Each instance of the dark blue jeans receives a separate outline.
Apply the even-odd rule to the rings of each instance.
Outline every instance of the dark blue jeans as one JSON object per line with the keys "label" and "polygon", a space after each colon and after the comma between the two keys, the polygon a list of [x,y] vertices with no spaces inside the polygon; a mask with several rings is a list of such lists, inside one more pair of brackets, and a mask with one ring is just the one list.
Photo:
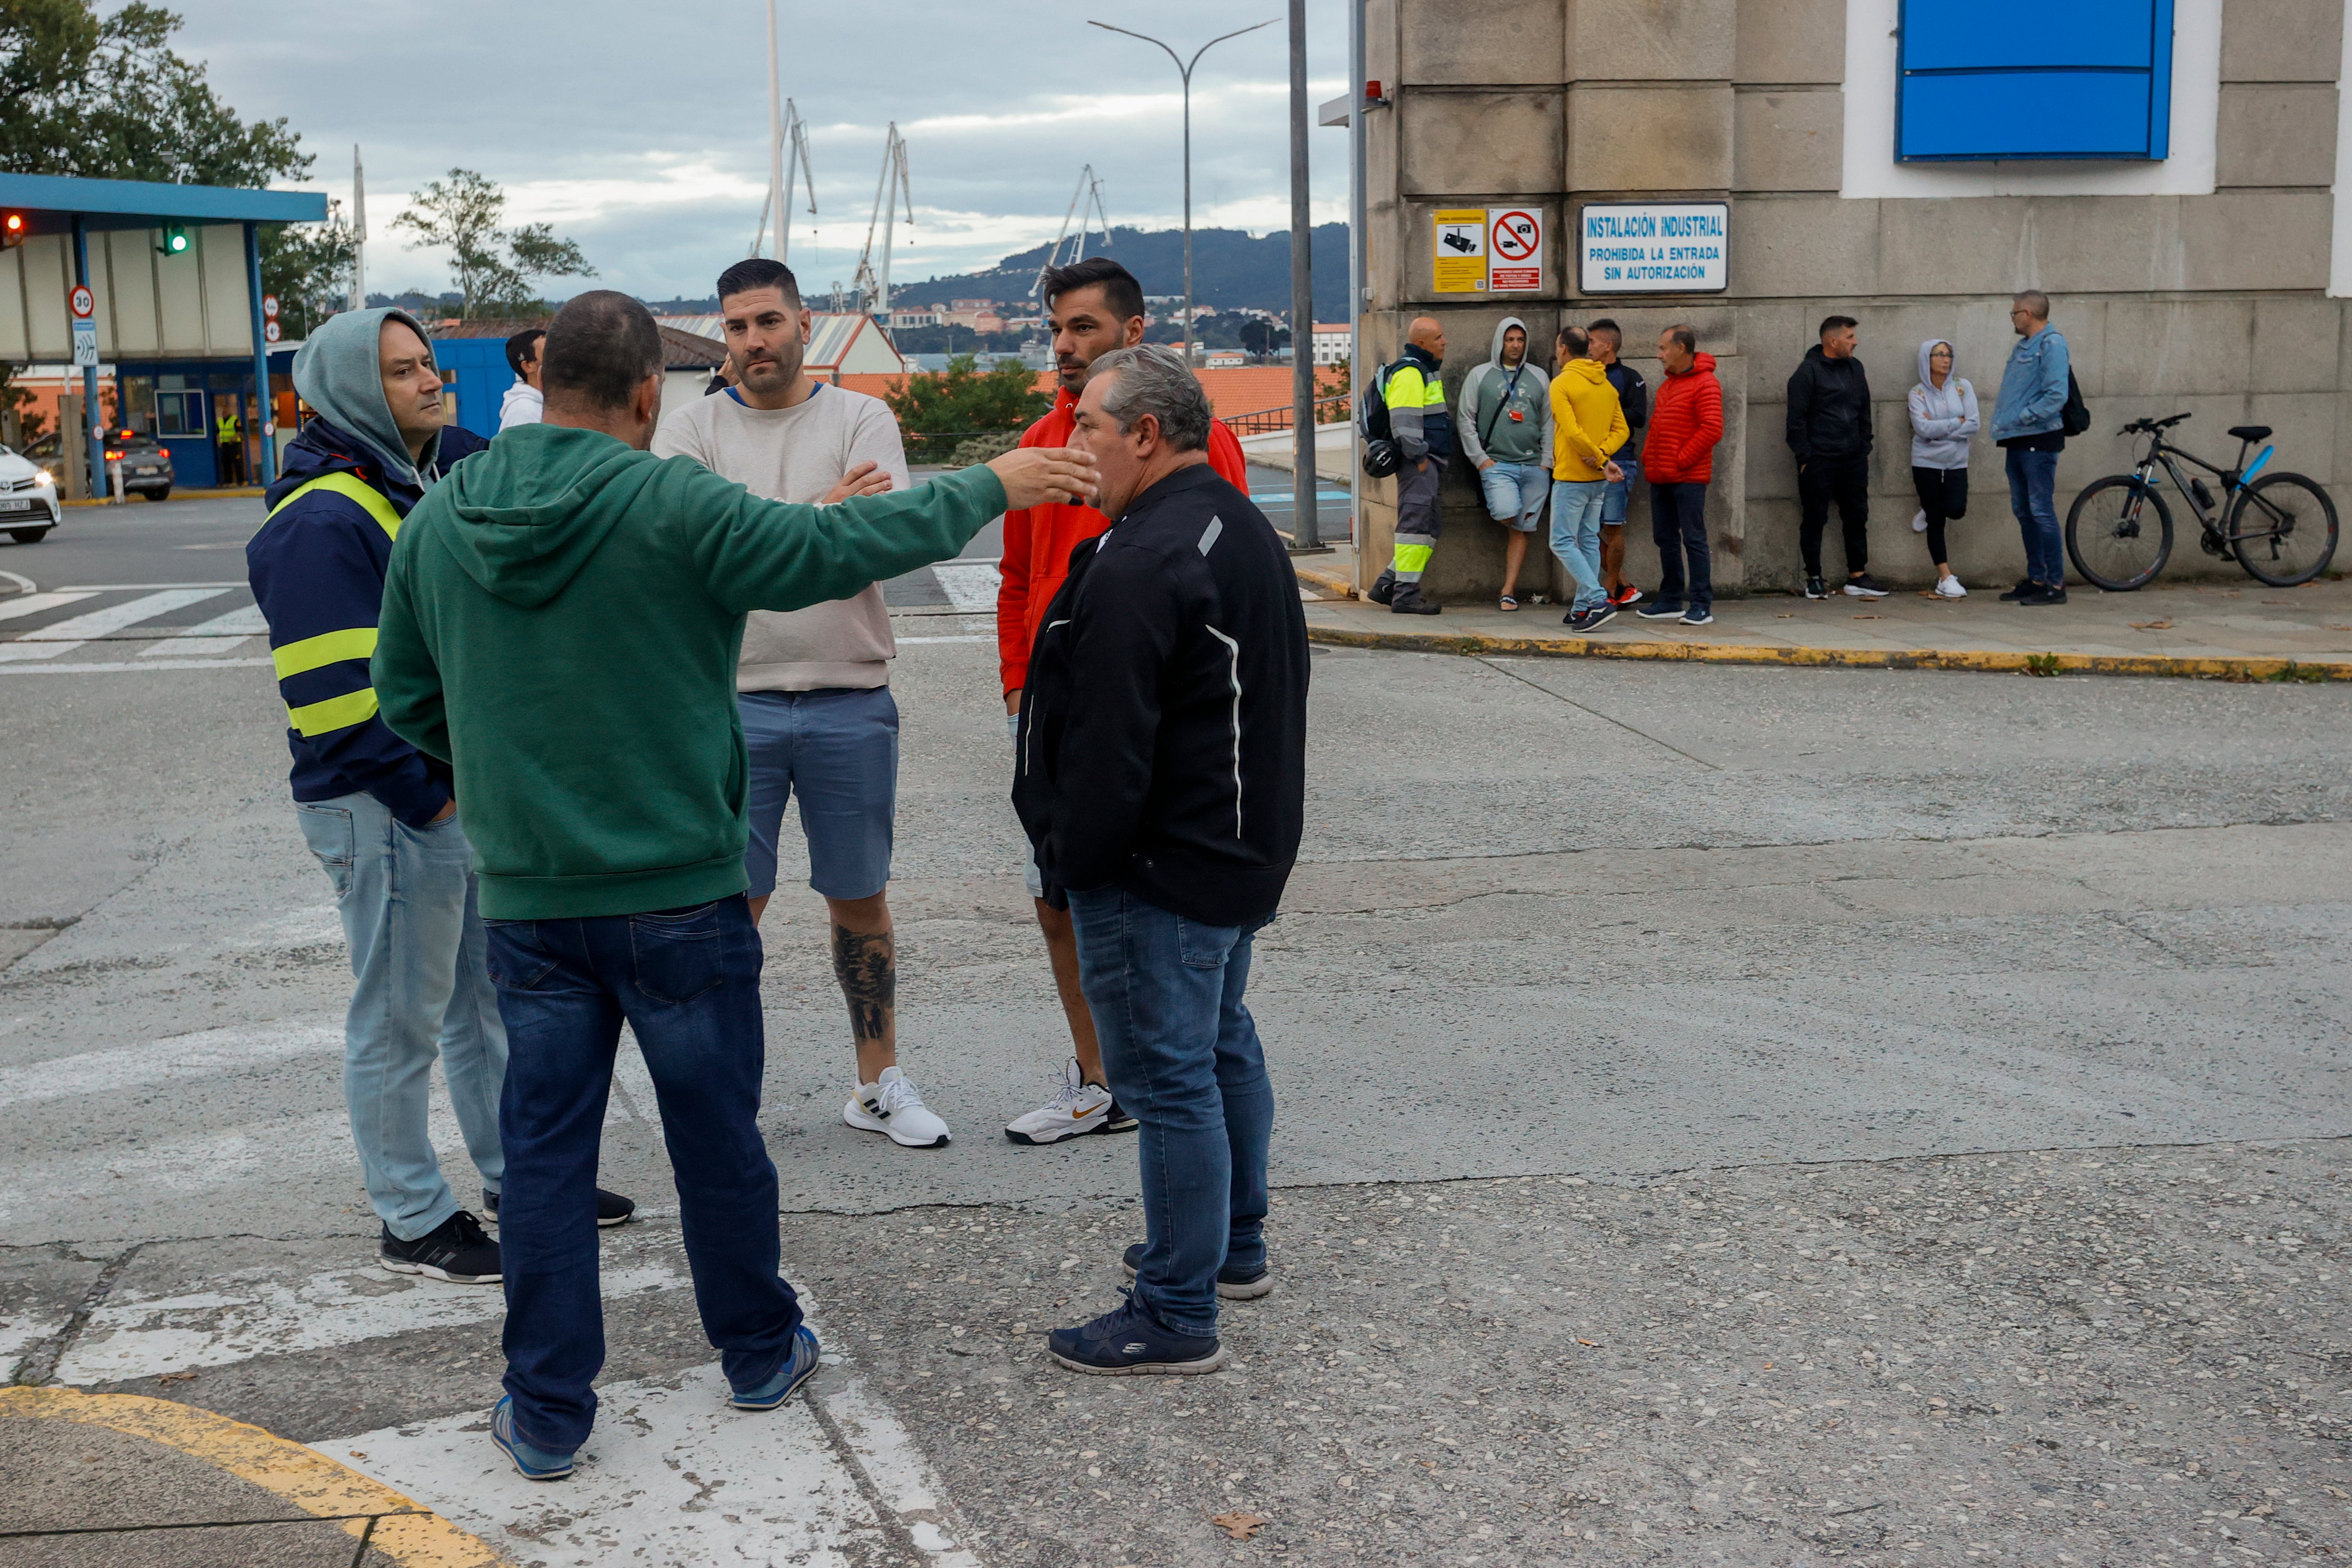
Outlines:
{"label": "dark blue jeans", "polygon": [[1082,988],[1097,1029],[1108,1087],[1140,1124],[1139,1148],[1147,1235],[1134,1298],[1165,1327],[1179,1333],[1213,1337],[1217,1320],[1216,1276],[1223,1267],[1255,1271],[1265,1260],[1262,1227],[1267,1206],[1266,1165],[1275,1107],[1259,1037],[1244,999],[1256,927],[1212,926],[1187,920],[1113,888],[1070,894]]}
{"label": "dark blue jeans", "polygon": [[2027,575],[2033,581],[2053,587],[2063,586],[2064,580],[2063,543],[2060,522],[2054,509],[2054,479],[2060,454],[2011,448],[2005,453],[2012,510],[2020,525],[2027,564]]}
{"label": "dark blue jeans", "polygon": [[793,1289],[779,1276],[778,1178],[757,1124],[763,1069],[760,938],[740,894],[697,908],[604,918],[487,923],[488,958],[509,1047],[499,1122],[507,1157],[499,1235],[508,1316],[503,1339],[516,1430],[531,1444],[562,1453],[576,1449],[591,1433],[596,1401],[592,1386],[604,1356],[593,1186],[621,1021],[631,1024],[655,1088],[681,1208],[683,1239],[703,1325],[732,1387],[756,1387],[781,1368],[803,1316]]}
{"label": "dark blue jeans", "polygon": [[1704,483],[1652,481],[1652,521],[1654,540],[1661,556],[1661,575],[1656,597],[1662,606],[1677,602],[1704,609],[1712,609],[1711,556],[1705,516],[1706,486]]}

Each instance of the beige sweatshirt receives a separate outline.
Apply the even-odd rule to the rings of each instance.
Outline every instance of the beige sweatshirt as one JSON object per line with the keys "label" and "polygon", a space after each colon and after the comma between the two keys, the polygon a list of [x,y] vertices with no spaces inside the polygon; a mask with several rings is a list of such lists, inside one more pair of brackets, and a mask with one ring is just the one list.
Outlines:
{"label": "beige sweatshirt", "polygon": [[[898,427],[887,404],[871,396],[822,382],[800,405],[783,410],[759,410],[744,405],[724,392],[697,399],[664,418],[651,445],[656,456],[687,456],[764,498],[814,505],[856,464],[872,461],[890,475],[894,491],[907,489],[909,479]],[[896,647],[879,585],[871,583],[856,595],[788,612],[753,611],[747,619],[737,679],[739,692],[885,687]]]}

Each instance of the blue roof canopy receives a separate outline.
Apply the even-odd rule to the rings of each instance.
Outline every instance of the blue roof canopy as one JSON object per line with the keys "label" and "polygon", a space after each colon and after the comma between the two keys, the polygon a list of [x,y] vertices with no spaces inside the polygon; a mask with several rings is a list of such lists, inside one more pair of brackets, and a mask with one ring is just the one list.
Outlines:
{"label": "blue roof canopy", "polygon": [[89,229],[141,229],[173,223],[271,223],[325,222],[329,198],[318,192],[260,190],[72,177],[0,173],[0,210],[24,212],[32,233],[69,231],[73,216],[80,214]]}

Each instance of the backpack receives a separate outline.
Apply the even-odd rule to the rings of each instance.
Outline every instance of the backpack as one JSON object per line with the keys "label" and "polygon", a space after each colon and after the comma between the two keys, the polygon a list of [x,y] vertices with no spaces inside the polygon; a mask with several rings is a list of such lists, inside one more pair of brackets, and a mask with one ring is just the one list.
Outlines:
{"label": "backpack", "polygon": [[2061,410],[2061,432],[2070,437],[2083,434],[2091,428],[2091,415],[2070,363],[2066,400]]}
{"label": "backpack", "polygon": [[1386,388],[1393,371],[1404,361],[1401,361],[1379,368],[1360,394],[1357,423],[1362,445],[1362,465],[1368,476],[1381,479],[1395,473],[1402,466],[1402,455],[1394,443],[1390,413],[1385,397]]}

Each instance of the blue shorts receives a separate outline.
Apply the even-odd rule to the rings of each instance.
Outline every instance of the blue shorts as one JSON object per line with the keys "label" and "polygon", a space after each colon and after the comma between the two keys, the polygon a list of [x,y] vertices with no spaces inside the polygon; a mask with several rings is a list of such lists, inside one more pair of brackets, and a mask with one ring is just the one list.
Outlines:
{"label": "blue shorts", "polygon": [[1602,526],[1622,526],[1626,522],[1631,496],[1641,482],[1642,468],[1639,457],[1627,455],[1622,448],[1614,457],[1624,476],[1622,480],[1605,482],[1601,521]]}
{"label": "blue shorts", "polygon": [[752,899],[772,895],[778,879],[779,837],[785,806],[797,789],[814,890],[828,898],[851,901],[881,893],[889,882],[900,718],[890,690],[884,688],[739,693],[738,699],[749,758],[747,873]]}

